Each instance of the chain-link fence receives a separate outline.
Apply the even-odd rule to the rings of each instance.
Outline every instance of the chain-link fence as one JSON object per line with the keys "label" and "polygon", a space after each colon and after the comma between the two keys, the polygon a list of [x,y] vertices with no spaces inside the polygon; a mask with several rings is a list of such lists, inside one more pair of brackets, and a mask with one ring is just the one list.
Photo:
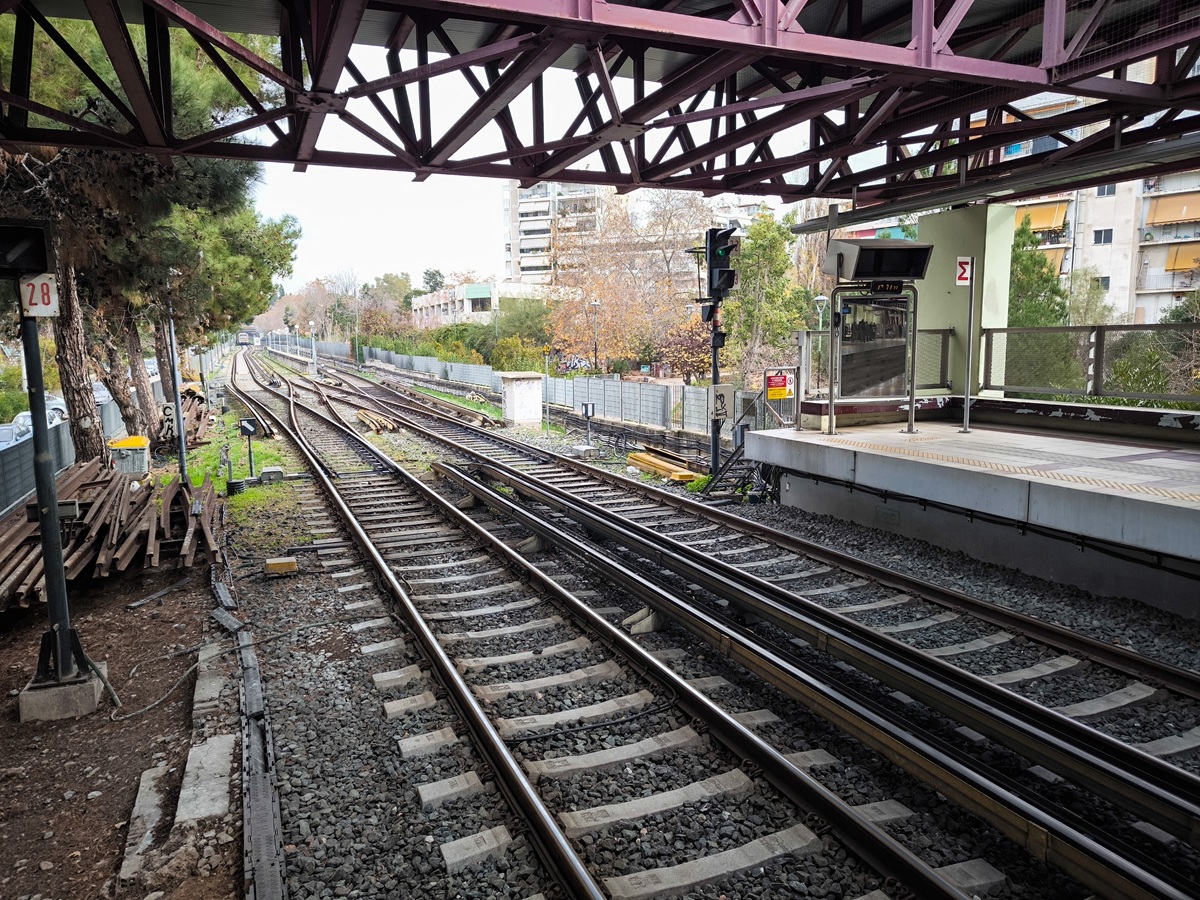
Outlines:
{"label": "chain-link fence", "polygon": [[1043,328],[984,329],[983,388],[1015,395],[1041,395],[1183,404],[1184,408],[1200,407],[1200,323],[1158,325],[1116,325]]}

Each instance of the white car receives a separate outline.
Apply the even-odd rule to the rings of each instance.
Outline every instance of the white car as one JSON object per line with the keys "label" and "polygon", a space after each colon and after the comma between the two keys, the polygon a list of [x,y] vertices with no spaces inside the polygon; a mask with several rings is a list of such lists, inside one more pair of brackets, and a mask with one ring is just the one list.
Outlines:
{"label": "white car", "polygon": [[[49,395],[46,400],[47,410],[47,423],[52,426],[69,418],[65,400]],[[14,415],[11,425],[15,433],[14,442],[21,440],[32,433],[32,412],[24,411]]]}

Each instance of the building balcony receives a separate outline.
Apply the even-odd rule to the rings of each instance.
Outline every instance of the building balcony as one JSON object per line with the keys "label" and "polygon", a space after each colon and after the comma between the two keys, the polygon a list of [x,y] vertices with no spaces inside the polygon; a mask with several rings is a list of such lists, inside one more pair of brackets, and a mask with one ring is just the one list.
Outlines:
{"label": "building balcony", "polygon": [[1196,280],[1192,272],[1174,272],[1152,271],[1141,275],[1138,279],[1135,291],[1139,293],[1170,293],[1189,292],[1196,287]]}

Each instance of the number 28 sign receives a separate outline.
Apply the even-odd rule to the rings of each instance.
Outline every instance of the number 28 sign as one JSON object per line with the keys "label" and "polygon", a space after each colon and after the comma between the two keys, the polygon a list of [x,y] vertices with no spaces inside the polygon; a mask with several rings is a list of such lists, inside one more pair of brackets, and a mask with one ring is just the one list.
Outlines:
{"label": "number 28 sign", "polygon": [[43,275],[22,277],[19,281],[22,315],[34,317],[51,317],[59,315],[59,300],[56,277],[52,274],[41,274]]}

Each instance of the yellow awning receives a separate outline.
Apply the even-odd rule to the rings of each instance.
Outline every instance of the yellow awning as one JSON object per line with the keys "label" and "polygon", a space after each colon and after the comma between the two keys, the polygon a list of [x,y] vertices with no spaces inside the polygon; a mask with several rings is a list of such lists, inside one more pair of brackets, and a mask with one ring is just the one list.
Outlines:
{"label": "yellow awning", "polygon": [[1200,262],[1197,261],[1200,256],[1200,242],[1189,242],[1171,245],[1168,251],[1167,264],[1164,271],[1171,272],[1188,271],[1200,267]]}
{"label": "yellow awning", "polygon": [[1062,265],[1066,250],[1065,246],[1057,248],[1051,248],[1041,249],[1041,251],[1051,263],[1054,271],[1057,274],[1061,272]]}
{"label": "yellow awning", "polygon": [[1031,219],[1031,229],[1036,232],[1061,228],[1064,223],[1068,207],[1068,200],[1060,200],[1043,203],[1017,207],[1015,217],[1015,228],[1019,228],[1027,215]]}
{"label": "yellow awning", "polygon": [[1200,191],[1159,197],[1151,199],[1145,223],[1147,225],[1164,225],[1200,221]]}

